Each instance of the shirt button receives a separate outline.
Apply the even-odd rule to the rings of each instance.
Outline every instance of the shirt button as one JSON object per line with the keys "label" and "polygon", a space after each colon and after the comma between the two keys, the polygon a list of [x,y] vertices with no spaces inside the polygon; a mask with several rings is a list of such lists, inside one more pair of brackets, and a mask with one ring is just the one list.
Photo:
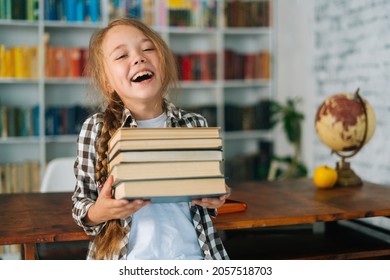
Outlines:
{"label": "shirt button", "polygon": [[200,230],[201,230],[201,225],[197,225],[197,229]]}

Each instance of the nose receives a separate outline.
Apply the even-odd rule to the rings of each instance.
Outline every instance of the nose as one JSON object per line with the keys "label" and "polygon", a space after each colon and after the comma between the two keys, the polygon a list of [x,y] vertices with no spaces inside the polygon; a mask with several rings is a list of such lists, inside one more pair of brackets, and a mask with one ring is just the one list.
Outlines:
{"label": "nose", "polygon": [[134,58],[133,63],[133,65],[136,65],[141,63],[145,63],[146,61],[146,60],[143,56],[139,55],[138,55]]}

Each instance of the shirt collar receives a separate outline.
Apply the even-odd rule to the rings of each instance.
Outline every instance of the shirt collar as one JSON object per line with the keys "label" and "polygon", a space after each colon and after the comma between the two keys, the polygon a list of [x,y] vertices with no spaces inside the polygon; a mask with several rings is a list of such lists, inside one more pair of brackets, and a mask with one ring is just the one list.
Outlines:
{"label": "shirt collar", "polygon": [[136,121],[134,117],[132,115],[129,109],[127,108],[126,107],[123,111],[122,116],[122,123],[121,127],[136,127],[138,126]]}
{"label": "shirt collar", "polygon": [[[168,102],[165,98],[163,101],[163,108],[167,115],[167,127],[171,127],[173,123],[176,123],[182,116],[181,111],[173,105],[173,103]],[[138,125],[135,119],[132,115],[130,110],[126,107],[123,111],[122,116],[122,123],[121,127],[137,127]]]}

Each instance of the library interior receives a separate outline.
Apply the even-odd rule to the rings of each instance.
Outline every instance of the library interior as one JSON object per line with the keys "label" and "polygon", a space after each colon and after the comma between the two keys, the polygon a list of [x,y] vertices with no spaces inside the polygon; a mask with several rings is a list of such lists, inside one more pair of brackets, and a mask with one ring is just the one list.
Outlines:
{"label": "library interior", "polygon": [[[129,143],[124,132],[116,145],[119,152],[109,154],[110,169],[124,177],[122,187],[163,181],[165,186],[176,187],[181,199],[188,200],[195,194],[182,193],[179,189],[188,182],[190,191],[205,182],[213,186],[202,186],[206,197],[212,187],[218,195],[222,195],[224,182],[231,188],[231,193],[213,221],[231,259],[390,259],[390,180],[387,175],[390,169],[389,126],[390,36],[388,32],[390,2],[374,0],[339,1],[221,0],[0,0],[0,202],[13,210],[0,214],[0,259],[85,259],[89,237],[72,221],[71,198],[76,183],[73,168],[77,156],[77,141],[84,121],[104,106],[85,70],[89,54],[89,41],[95,31],[108,25],[111,20],[121,17],[137,18],[157,32],[172,51],[178,71],[178,83],[167,98],[177,107],[203,116],[211,130],[171,135],[160,131],[138,137],[140,147],[122,148]],[[68,209],[59,225],[51,225],[37,218],[25,223],[20,218],[52,208],[51,199]],[[334,143],[336,134],[343,137],[343,145],[355,137],[356,144],[336,151],[322,141],[326,136]],[[344,166],[362,180],[349,185],[340,179]],[[318,111],[324,102],[342,94],[353,100],[327,104],[327,111]],[[329,127],[318,127],[321,117],[331,118]],[[199,139],[206,140],[204,146],[179,146],[190,138],[192,145],[203,145]],[[29,202],[29,196],[48,205]],[[341,127],[335,134],[333,130],[337,121]],[[171,173],[180,174],[183,178],[171,177]],[[165,196],[151,201],[167,201]],[[157,138],[167,141],[156,144]]]}

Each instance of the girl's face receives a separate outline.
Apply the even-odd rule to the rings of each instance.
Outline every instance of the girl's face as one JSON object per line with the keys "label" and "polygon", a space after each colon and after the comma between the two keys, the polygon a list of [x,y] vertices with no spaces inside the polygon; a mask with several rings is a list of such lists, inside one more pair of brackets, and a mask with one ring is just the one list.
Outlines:
{"label": "girl's face", "polygon": [[160,92],[161,84],[161,76],[159,72],[159,58],[154,45],[141,31],[134,27],[123,25],[121,26],[116,26],[109,30],[103,42],[102,47],[105,71],[108,81],[108,88],[110,92],[116,91],[128,109],[136,111],[142,108],[148,109],[152,106],[161,105],[162,96]]}

